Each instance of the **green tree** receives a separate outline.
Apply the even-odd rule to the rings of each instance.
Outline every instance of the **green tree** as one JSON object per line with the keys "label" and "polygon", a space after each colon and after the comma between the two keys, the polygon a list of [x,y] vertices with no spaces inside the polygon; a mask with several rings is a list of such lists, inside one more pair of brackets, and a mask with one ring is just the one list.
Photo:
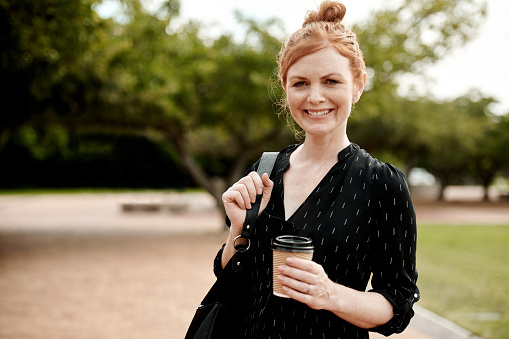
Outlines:
{"label": "green tree", "polygon": [[476,143],[471,155],[471,162],[470,167],[473,177],[484,187],[484,200],[489,201],[488,191],[489,187],[493,182],[497,175],[501,175],[509,169],[509,137],[508,133],[509,129],[509,115],[499,116],[494,115],[487,110],[492,99],[485,99],[470,104],[469,110],[473,113],[485,118],[478,123],[482,128],[482,133]]}
{"label": "green tree", "polygon": [[[91,131],[108,129],[122,133],[138,133],[144,135],[177,156],[183,166],[195,181],[213,195],[221,206],[221,195],[235,178],[239,177],[251,162],[259,156],[262,150],[282,147],[276,140],[282,138],[291,139],[291,135],[284,127],[274,113],[273,102],[269,94],[270,80],[276,66],[275,57],[280,46],[280,40],[267,32],[269,27],[279,25],[276,21],[260,24],[239,16],[239,20],[246,26],[247,33],[244,41],[236,42],[231,35],[224,35],[214,40],[203,36],[200,24],[191,22],[175,27],[170,24],[176,14],[149,13],[137,2],[129,2],[125,10],[125,22],[113,24],[112,30],[114,34],[108,39],[108,48],[94,54],[95,73],[101,84],[98,96],[100,100],[97,106],[84,109],[72,123],[82,131]],[[176,1],[165,4],[174,9]]]}
{"label": "green tree", "polygon": [[[0,136],[3,145],[16,132],[35,157],[43,159],[53,154],[71,156],[68,148],[76,135],[111,134],[136,134],[149,139],[177,159],[198,184],[212,194],[220,204],[221,194],[263,150],[276,150],[293,141],[293,136],[276,115],[274,102],[282,96],[282,89],[270,84],[276,65],[275,60],[283,36],[272,32],[282,30],[277,19],[259,23],[237,15],[246,32],[242,42],[227,34],[214,38],[207,37],[202,26],[195,22],[176,24],[180,4],[178,0],[167,0],[156,13],[146,11],[138,0],[122,0],[121,20],[102,19],[92,9],[93,1],[44,0],[11,2],[0,0],[1,47],[1,81],[8,90],[3,92],[7,113],[0,117]],[[499,160],[481,160],[478,145],[487,142],[483,149],[500,149],[507,124],[505,117],[495,125],[478,114],[490,101],[464,101],[438,102],[430,99],[407,96],[413,91],[399,87],[401,80],[410,76],[418,77],[425,84],[427,80],[422,74],[425,68],[473,37],[484,17],[485,5],[474,0],[406,0],[399,6],[378,11],[367,21],[354,26],[367,61],[369,82],[361,103],[351,117],[349,133],[353,140],[374,154],[384,152],[402,160],[408,169],[416,165],[425,165],[446,184],[455,180],[472,167],[474,155],[485,172],[494,173],[494,168],[504,166]],[[491,129],[492,141],[482,139],[484,132]],[[492,151],[489,157],[504,153]]]}
{"label": "green tree", "polygon": [[441,102],[429,101],[423,101],[414,112],[420,121],[419,126],[414,136],[422,146],[417,156],[417,164],[431,172],[439,181],[441,188],[438,200],[443,199],[445,186],[460,182],[462,178],[470,175],[469,167],[472,162],[472,155],[483,135],[485,125],[488,120],[486,116],[480,116],[473,113],[470,108],[478,103],[472,101],[469,95],[454,100]]}
{"label": "green tree", "polygon": [[416,164],[416,155],[423,151],[429,139],[415,139],[416,131],[422,128],[426,129],[426,124],[435,125],[434,119],[420,119],[416,114],[420,104],[426,100],[410,100],[415,96],[411,88],[402,88],[400,84],[410,77],[418,79],[424,88],[428,83],[424,70],[449,52],[475,37],[479,26],[485,16],[486,6],[484,2],[472,0],[404,0],[397,7],[388,5],[386,9],[376,12],[368,20],[353,27],[365,56],[369,80],[361,102],[350,120],[350,135],[364,147],[373,153],[382,152],[390,152],[405,162],[408,170]]}
{"label": "green tree", "polygon": [[6,145],[12,135],[17,133],[19,127],[30,121],[39,123],[57,115],[67,115],[76,113],[85,105],[89,95],[88,87],[83,85],[88,82],[89,73],[83,63],[92,46],[98,38],[97,33],[104,23],[91,8],[92,1],[46,0],[25,0],[15,1],[1,0],[0,6],[0,80],[2,87],[0,94],[2,101],[2,113],[0,117],[0,150]]}

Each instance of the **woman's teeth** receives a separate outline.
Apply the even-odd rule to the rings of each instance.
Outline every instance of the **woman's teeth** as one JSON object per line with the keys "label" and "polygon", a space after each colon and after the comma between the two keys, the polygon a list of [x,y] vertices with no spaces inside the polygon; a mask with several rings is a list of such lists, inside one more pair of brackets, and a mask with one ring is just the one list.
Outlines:
{"label": "woman's teeth", "polygon": [[307,110],[306,112],[310,115],[313,116],[319,116],[324,115],[330,112],[332,110],[328,109],[330,110],[315,111],[311,111]]}

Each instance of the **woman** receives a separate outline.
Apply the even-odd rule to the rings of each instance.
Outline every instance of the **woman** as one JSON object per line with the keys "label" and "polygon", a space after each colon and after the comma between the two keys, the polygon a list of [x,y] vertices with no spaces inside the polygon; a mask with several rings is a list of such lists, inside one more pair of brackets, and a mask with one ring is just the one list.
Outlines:
{"label": "woman", "polygon": [[[412,304],[419,299],[415,264],[416,234],[415,215],[404,176],[400,171],[373,158],[347,138],[346,127],[352,105],[359,100],[366,82],[365,65],[355,35],[341,24],[346,10],[344,5],[334,1],[324,1],[317,12],[309,12],[301,29],[293,34],[279,55],[279,78],[285,91],[291,116],[306,134],[303,144],[289,146],[280,152],[270,179],[265,173],[261,178],[252,170],[223,194],[223,202],[231,225],[228,240],[215,259],[215,273],[219,274],[234,253],[233,240],[241,232],[246,210],[250,208],[257,194],[263,194],[260,212],[251,241],[251,251],[255,257],[256,267],[253,277],[254,296],[241,336],[249,338],[285,338],[306,337],[329,338],[368,338],[368,329],[387,335],[403,331],[413,315]],[[315,248],[313,262],[290,257],[279,269],[280,281],[289,300],[272,295],[272,275],[271,240],[283,233],[311,237]],[[365,291],[371,275],[372,290]]]}

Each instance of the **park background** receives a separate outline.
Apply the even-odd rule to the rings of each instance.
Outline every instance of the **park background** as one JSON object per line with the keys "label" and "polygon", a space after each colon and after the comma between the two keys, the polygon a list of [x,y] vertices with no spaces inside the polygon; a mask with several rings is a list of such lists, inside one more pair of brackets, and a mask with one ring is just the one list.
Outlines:
{"label": "park background", "polygon": [[[218,30],[215,24],[179,15],[187,1],[170,0],[165,2],[40,0],[36,1],[0,1],[0,72],[2,108],[0,118],[0,188],[5,196],[45,192],[140,191],[151,190],[184,192],[195,191],[208,193],[220,212],[220,195],[264,150],[277,150],[297,140],[278,113],[282,92],[274,76],[276,55],[290,30],[280,18],[287,14],[282,9],[277,17],[267,17],[248,10],[233,13],[224,8],[225,17],[233,16],[237,23]],[[478,199],[490,205],[503,205],[508,196],[509,158],[509,118],[505,98],[496,92],[474,87],[456,95],[454,91],[441,96],[436,90],[439,63],[476,42],[484,27],[490,27],[490,15],[504,13],[489,1],[431,1],[408,0],[390,2],[371,8],[355,8],[367,15],[352,23],[366,58],[368,85],[349,122],[349,138],[380,159],[393,163],[408,175],[414,198],[445,200],[448,186],[474,186],[481,189]],[[485,338],[502,338],[508,336],[508,290],[505,286],[507,252],[502,247],[508,243],[508,223],[500,227],[471,227],[457,229],[440,227],[423,229],[422,234],[434,230],[423,247],[431,246],[422,262],[428,270],[436,269],[435,259],[450,258],[449,265],[457,267],[467,253],[475,253],[475,262],[450,280],[431,281],[426,287],[438,292],[422,304]],[[488,62],[471,62],[463,74],[508,75],[497,42],[475,49],[491,57]],[[465,78],[448,77],[449,87],[464,88]],[[456,293],[448,293],[459,281],[467,283]],[[467,269],[482,268],[488,271],[476,275]],[[507,35],[507,27],[499,25],[499,31]]]}

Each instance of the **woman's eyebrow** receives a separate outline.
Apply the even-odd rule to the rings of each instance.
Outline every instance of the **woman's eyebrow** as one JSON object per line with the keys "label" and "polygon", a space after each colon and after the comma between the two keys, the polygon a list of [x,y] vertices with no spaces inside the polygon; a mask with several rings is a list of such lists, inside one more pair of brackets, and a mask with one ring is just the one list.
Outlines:
{"label": "woman's eyebrow", "polygon": [[293,76],[292,76],[288,79],[292,80],[294,79],[297,80],[305,80],[308,78],[304,76],[295,75]]}
{"label": "woman's eyebrow", "polygon": [[327,74],[321,77],[321,78],[325,78],[336,77],[343,79],[345,78],[342,74],[338,73],[331,73]]}
{"label": "woman's eyebrow", "polygon": [[[321,79],[325,78],[336,77],[343,79],[345,78],[342,74],[338,73],[328,73],[330,74],[326,74],[320,77]],[[300,75],[294,75],[288,78],[290,79],[303,80],[307,80],[308,78],[308,77]]]}

